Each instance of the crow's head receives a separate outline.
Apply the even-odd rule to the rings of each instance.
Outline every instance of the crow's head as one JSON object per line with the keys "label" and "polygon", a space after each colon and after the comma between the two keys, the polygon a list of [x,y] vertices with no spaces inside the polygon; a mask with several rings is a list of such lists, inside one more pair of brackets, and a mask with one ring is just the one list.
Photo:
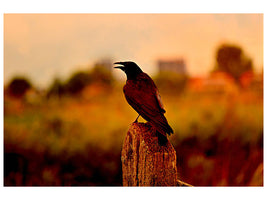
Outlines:
{"label": "crow's head", "polygon": [[139,73],[142,73],[142,71],[136,63],[129,61],[125,61],[127,62],[116,62],[113,64],[118,64],[121,66],[117,66],[113,68],[118,68],[125,72],[127,76],[127,79],[132,79],[136,77]]}

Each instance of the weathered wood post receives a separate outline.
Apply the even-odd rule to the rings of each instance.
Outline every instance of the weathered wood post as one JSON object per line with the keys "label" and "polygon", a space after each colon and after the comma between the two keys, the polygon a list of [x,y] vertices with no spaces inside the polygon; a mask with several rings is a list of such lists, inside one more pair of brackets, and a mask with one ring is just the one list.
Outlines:
{"label": "weathered wood post", "polygon": [[155,129],[147,123],[133,123],[130,127],[128,131],[124,142],[121,156],[122,164],[123,182],[123,186],[189,186],[189,185],[178,180],[177,174],[176,159],[176,152],[170,142],[167,143],[166,146],[161,146],[158,144],[158,140]]}

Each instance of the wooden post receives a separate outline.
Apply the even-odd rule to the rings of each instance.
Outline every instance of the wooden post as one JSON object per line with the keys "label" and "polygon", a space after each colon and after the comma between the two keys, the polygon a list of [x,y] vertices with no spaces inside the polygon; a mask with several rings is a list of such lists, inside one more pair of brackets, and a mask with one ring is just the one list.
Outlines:
{"label": "wooden post", "polygon": [[133,123],[130,127],[125,139],[123,146],[121,158],[122,162],[123,186],[190,186],[183,182],[178,180],[177,174],[176,159],[176,152],[170,142],[168,141],[165,146],[160,146],[158,143],[158,138],[156,134],[156,130],[151,126],[147,123]]}

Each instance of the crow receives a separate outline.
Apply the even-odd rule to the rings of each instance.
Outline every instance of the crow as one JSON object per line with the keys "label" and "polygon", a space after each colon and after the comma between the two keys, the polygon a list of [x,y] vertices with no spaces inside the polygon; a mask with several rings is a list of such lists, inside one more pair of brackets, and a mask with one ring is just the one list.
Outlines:
{"label": "crow", "polygon": [[159,144],[164,145],[167,141],[167,137],[166,133],[169,135],[173,133],[173,131],[164,115],[165,111],[166,112],[163,106],[159,92],[153,80],[145,73],[144,73],[136,63],[129,61],[124,62],[116,62],[113,64],[120,65],[113,68],[118,68],[125,72],[127,79],[126,83],[123,88],[123,91],[126,99],[129,104],[139,115],[134,122],[138,122],[137,121],[140,115],[153,126],[156,128],[158,137]]}

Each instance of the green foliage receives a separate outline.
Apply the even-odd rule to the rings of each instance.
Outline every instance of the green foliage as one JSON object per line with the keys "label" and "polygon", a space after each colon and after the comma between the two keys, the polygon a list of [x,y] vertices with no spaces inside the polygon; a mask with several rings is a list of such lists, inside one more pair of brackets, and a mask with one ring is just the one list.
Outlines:
{"label": "green foliage", "polygon": [[29,90],[32,86],[32,85],[28,79],[24,77],[16,77],[12,79],[8,86],[8,90],[9,94],[15,97],[20,98],[24,96],[27,90]]}
{"label": "green foliage", "polygon": [[216,64],[215,70],[220,70],[225,72],[228,73],[234,77],[236,81],[239,81],[239,79],[242,74],[243,73],[247,71],[253,70],[253,67],[252,60],[245,55],[241,47],[233,45],[225,44],[223,44],[218,48],[216,56],[217,66]]}
{"label": "green foliage", "polygon": [[100,65],[96,65],[91,72],[92,73],[90,73],[94,82],[98,82],[102,83],[107,86],[111,86],[113,84],[114,80],[113,75],[112,77],[111,71],[105,68],[104,66]]}
{"label": "green foliage", "polygon": [[67,82],[65,87],[66,87],[67,92],[71,94],[77,94],[83,90],[83,88],[90,83],[91,83],[92,78],[91,77],[87,72],[80,71],[73,74]]}
{"label": "green foliage", "polygon": [[47,94],[48,97],[52,96],[56,96],[60,97],[64,95],[65,92],[66,94],[66,89],[64,84],[59,80],[61,79],[56,78],[52,84],[48,89]]}
{"label": "green foliage", "polygon": [[90,71],[78,71],[72,74],[68,80],[65,83],[56,78],[52,84],[49,88],[47,94],[48,97],[52,96],[56,96],[61,97],[66,94],[73,95],[79,95],[83,90],[86,86],[94,84],[100,84],[103,86],[107,87],[111,87],[114,81],[114,79],[110,71],[103,66],[101,65],[97,65]]}

